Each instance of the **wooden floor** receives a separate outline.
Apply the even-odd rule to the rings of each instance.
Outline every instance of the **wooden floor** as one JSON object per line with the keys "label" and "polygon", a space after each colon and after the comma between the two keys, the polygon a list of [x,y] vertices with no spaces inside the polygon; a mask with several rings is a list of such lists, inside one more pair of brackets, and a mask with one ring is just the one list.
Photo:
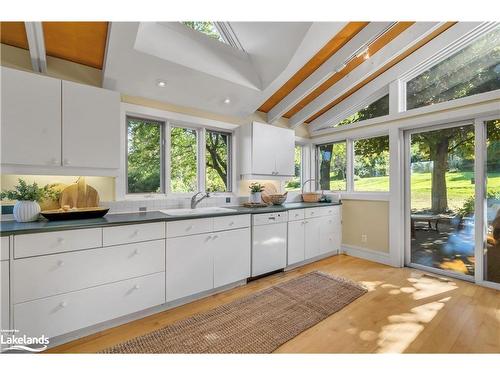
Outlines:
{"label": "wooden floor", "polygon": [[368,288],[369,292],[340,311],[282,345],[277,351],[281,353],[427,353],[500,353],[500,291],[490,289],[454,279],[445,279],[408,268],[398,269],[352,257],[342,255],[323,260],[297,269],[258,280],[241,287],[104,331],[51,349],[51,353],[71,353],[94,352],[162,327],[176,321],[225,303],[304,273],[319,270],[361,282]]}

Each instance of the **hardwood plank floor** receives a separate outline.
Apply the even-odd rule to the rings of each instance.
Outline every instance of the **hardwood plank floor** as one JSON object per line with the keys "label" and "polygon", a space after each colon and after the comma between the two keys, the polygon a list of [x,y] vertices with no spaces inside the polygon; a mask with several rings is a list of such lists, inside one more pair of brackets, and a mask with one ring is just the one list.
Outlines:
{"label": "hardwood plank floor", "polygon": [[273,275],[216,295],[82,338],[51,349],[50,353],[92,353],[162,327],[171,323],[228,302],[307,272],[317,270],[359,281],[368,288],[369,292],[340,311],[300,334],[280,347],[276,352],[283,353],[450,353],[500,353],[500,291],[484,288],[467,282],[435,276],[410,268],[399,269],[344,255],[340,255],[310,264],[288,272]]}

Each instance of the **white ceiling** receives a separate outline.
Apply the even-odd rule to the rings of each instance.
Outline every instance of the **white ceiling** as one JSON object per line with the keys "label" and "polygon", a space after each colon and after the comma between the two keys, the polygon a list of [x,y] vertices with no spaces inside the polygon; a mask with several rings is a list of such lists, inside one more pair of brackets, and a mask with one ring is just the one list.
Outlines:
{"label": "white ceiling", "polygon": [[[319,23],[303,22],[230,22],[231,26],[245,52],[241,51],[188,28],[178,22],[112,22],[104,70],[103,86],[128,95],[139,96],[227,115],[246,117],[252,113],[294,74],[346,24],[345,22],[323,22]],[[160,88],[155,84],[159,79],[167,81],[166,87]],[[232,101],[228,104],[223,103],[226,98]]]}

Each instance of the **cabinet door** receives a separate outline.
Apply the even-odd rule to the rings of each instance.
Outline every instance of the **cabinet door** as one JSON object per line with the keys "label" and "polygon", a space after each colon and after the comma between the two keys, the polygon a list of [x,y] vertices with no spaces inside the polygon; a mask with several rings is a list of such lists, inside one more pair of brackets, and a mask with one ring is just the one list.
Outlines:
{"label": "cabinet door", "polygon": [[334,235],[335,237],[335,218],[331,215],[327,216],[321,217],[320,230],[320,254],[331,252],[337,250]]}
{"label": "cabinet door", "polygon": [[63,130],[62,134],[63,144],[63,165],[73,167],[104,168],[119,169],[120,149],[120,98],[119,93],[94,87],[71,82],[63,81],[62,86],[62,118]]}
{"label": "cabinet door", "polygon": [[61,166],[61,81],[53,78],[12,69],[1,68],[1,160],[3,164],[12,164],[38,166]]}
{"label": "cabinet door", "polygon": [[266,175],[294,175],[294,134],[293,130],[280,128],[272,125],[254,122],[252,132],[252,173]]}
{"label": "cabinet door", "polygon": [[321,218],[310,218],[306,219],[305,230],[305,259],[309,259],[320,255],[320,224]]}
{"label": "cabinet door", "polygon": [[167,301],[171,301],[205,291],[213,288],[213,266],[212,241],[212,234],[201,234],[191,236],[172,238],[166,240],[166,295]]}
{"label": "cabinet door", "polygon": [[305,260],[305,220],[296,221],[288,222],[288,232],[287,247],[288,245],[287,264],[289,265],[300,262]]}
{"label": "cabinet door", "polygon": [[0,264],[0,326],[0,330],[5,330],[9,329],[9,276],[9,261],[1,261]]}
{"label": "cabinet door", "polygon": [[250,276],[251,259],[250,236],[250,228],[241,229],[214,233],[212,242],[214,259],[214,286],[215,288],[245,279]]}

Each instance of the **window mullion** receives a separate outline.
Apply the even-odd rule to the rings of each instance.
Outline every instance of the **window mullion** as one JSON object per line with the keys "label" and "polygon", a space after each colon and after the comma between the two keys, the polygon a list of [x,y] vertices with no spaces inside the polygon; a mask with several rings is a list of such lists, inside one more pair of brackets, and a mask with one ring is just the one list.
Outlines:
{"label": "window mullion", "polygon": [[347,179],[346,184],[347,182],[346,190],[350,193],[354,191],[354,141],[351,139],[347,139],[346,152],[347,150],[346,163],[347,161],[346,171],[346,175]]}
{"label": "window mullion", "polygon": [[206,191],[206,143],[205,145],[206,139],[206,128],[202,128],[197,131],[198,154],[197,157],[198,164],[197,162],[198,168],[197,174],[198,178],[198,190],[204,192]]}
{"label": "window mullion", "polygon": [[171,125],[169,121],[167,121],[164,126],[163,146],[164,150],[164,171],[163,171],[165,187],[165,193],[167,194],[171,193]]}

